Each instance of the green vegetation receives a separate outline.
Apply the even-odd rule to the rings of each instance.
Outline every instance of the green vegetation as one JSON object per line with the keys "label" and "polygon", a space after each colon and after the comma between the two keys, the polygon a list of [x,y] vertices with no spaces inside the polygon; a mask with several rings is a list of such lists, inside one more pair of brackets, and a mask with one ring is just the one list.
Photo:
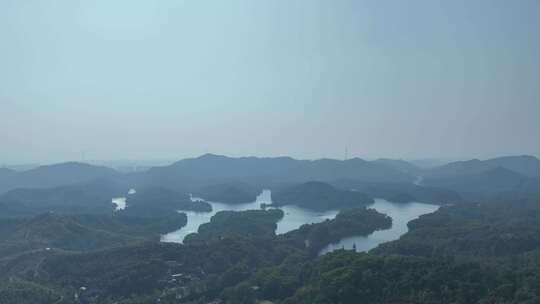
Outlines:
{"label": "green vegetation", "polygon": [[457,255],[480,256],[508,256],[520,254],[535,250],[540,249],[540,203],[537,199],[507,202],[495,202],[459,205],[443,207],[437,212],[423,216],[409,223],[410,231],[399,240],[384,244],[375,250],[377,253],[425,256],[436,256],[440,255],[453,256]]}
{"label": "green vegetation", "polygon": [[[113,211],[111,197],[124,195],[126,191],[111,181],[102,180],[46,189],[17,189],[0,196],[0,303],[89,304],[221,303],[226,304],[259,304],[268,301],[277,304],[303,304],[364,303],[387,304],[408,303],[431,304],[495,304],[540,303],[540,199],[514,200],[484,200],[479,203],[462,202],[461,195],[471,198],[468,186],[489,198],[491,194],[512,197],[516,189],[534,189],[533,177],[521,178],[537,169],[515,165],[512,160],[497,160],[502,164],[514,164],[511,168],[466,169],[467,175],[451,176],[455,190],[413,185],[407,182],[394,183],[366,181],[349,176],[354,174],[344,164],[357,168],[385,168],[417,175],[421,170],[401,161],[381,160],[372,163],[355,160],[337,163],[333,161],[299,162],[286,159],[231,159],[213,156],[175,164],[173,175],[160,175],[178,185],[194,171],[201,179],[186,185],[199,197],[228,203],[252,202],[259,189],[238,182],[204,179],[206,173],[241,164],[241,170],[220,174],[244,177],[254,172],[272,174],[272,166],[290,164],[291,180],[303,174],[335,179],[321,168],[339,168],[342,179],[331,184],[312,182],[277,188],[273,194],[274,207],[291,204],[316,210],[341,209],[335,219],[304,226],[283,235],[275,235],[276,223],[285,215],[278,209],[219,212],[195,234],[187,235],[184,244],[159,243],[159,235],[181,228],[188,218],[177,210],[211,211],[211,206],[203,202],[194,202],[185,194],[157,187],[139,187],[136,194],[128,196],[126,210]],[[390,227],[392,220],[385,215],[364,207],[372,202],[371,196],[399,202],[415,201],[446,204],[437,211],[409,223],[409,232],[398,240],[381,245],[368,253],[340,250],[318,257],[321,248],[344,237],[367,234]],[[256,170],[252,165],[261,162],[269,165]],[[132,180],[141,179],[137,186],[145,184],[144,178],[137,174]],[[3,177],[18,173],[4,172]],[[535,163],[534,159],[527,159],[527,164]]]}
{"label": "green vegetation", "polygon": [[[502,203],[495,202],[476,205],[458,205],[444,208],[430,215],[426,215],[411,223],[411,231],[399,240],[380,247],[370,254],[341,250],[314,260],[299,255],[291,256],[279,265],[262,269],[248,281],[237,286],[227,294],[232,303],[254,303],[258,300],[271,300],[276,303],[359,303],[442,303],[538,303],[540,299],[540,251],[537,239],[539,226],[538,219],[539,201],[519,201]],[[256,290],[246,288],[246,286],[258,286]]]}
{"label": "green vegetation", "polygon": [[[120,247],[118,243],[113,247],[95,251],[80,251],[88,248],[81,247],[79,251],[68,252],[58,249],[31,251],[25,253],[12,255],[0,260],[0,278],[18,277],[29,280],[68,298],[83,285],[87,291],[79,295],[90,303],[154,303],[156,298],[160,298],[162,303],[177,303],[179,296],[183,303],[206,303],[215,299],[225,299],[230,303],[236,303],[236,299],[245,297],[237,291],[242,290],[252,293],[254,289],[250,282],[261,277],[261,273],[278,265],[294,265],[295,271],[314,257],[306,246],[303,237],[308,237],[315,243],[322,243],[315,234],[292,233],[282,236],[275,236],[276,222],[284,216],[282,210],[270,209],[239,212],[226,211],[217,213],[208,224],[201,226],[198,234],[192,234],[185,240],[185,245],[150,242],[130,242]],[[320,227],[333,227],[342,230],[341,234],[368,232],[366,227],[370,222],[370,217],[374,217],[373,223],[386,217],[371,210],[351,210],[341,213],[338,219],[305,227],[302,231],[314,231]],[[95,228],[104,226],[95,216],[78,216],[79,221]],[[116,232],[127,230],[139,232],[133,220],[113,230]],[[292,285],[282,294],[291,296],[295,289]],[[267,280],[266,290],[270,290],[273,283]],[[10,228],[6,224],[3,230],[9,235]],[[63,249],[74,249],[70,242]],[[303,282],[297,280],[293,285],[297,286]],[[114,217],[115,220],[126,220],[121,217]],[[349,224],[357,226],[347,230]],[[359,224],[354,220],[363,220]],[[85,239],[89,237],[83,231]],[[77,238],[73,234],[70,239]],[[8,219],[13,222],[18,220]]]}
{"label": "green vegetation", "polygon": [[124,195],[127,191],[112,181],[104,180],[96,180],[91,182],[87,183],[51,188],[39,189],[18,189],[12,190],[0,196],[0,217],[24,217],[33,216],[47,212],[53,212],[63,214],[111,214],[114,208],[111,202],[111,198]]}
{"label": "green vegetation", "polygon": [[540,256],[528,257],[518,261],[504,260],[421,258],[396,256],[382,257],[345,251],[339,251],[327,255],[315,263],[305,265],[297,275],[304,278],[305,284],[298,288],[293,296],[279,303],[292,304],[328,304],[333,303],[354,304],[359,302],[379,304],[396,303],[417,303],[421,304],[436,303],[446,304],[455,303],[471,304],[476,303],[538,303],[540,299],[538,274],[540,270]]}
{"label": "green vegetation", "polygon": [[12,279],[10,280],[0,281],[0,303],[5,304],[25,304],[48,303],[65,303],[63,300],[63,295],[52,289],[30,282],[17,279]]}
{"label": "green vegetation", "polygon": [[6,256],[32,250],[41,250],[58,248],[68,250],[94,250],[107,247],[123,245],[133,242],[148,239],[159,240],[161,234],[179,229],[185,225],[187,221],[186,214],[173,213],[164,218],[139,218],[123,216],[79,215],[70,216],[48,213],[31,218],[19,219],[0,219],[0,256]]}
{"label": "green vegetation", "polygon": [[221,211],[212,217],[210,222],[200,226],[197,233],[186,236],[184,243],[187,244],[204,241],[209,241],[226,238],[232,235],[244,235],[262,238],[270,238],[275,236],[275,231],[277,227],[276,222],[280,220],[284,214],[282,210],[276,209],[268,210],[252,210],[240,212],[230,211]]}
{"label": "green vegetation", "polygon": [[272,192],[272,197],[273,205],[277,206],[290,205],[296,205],[305,208],[317,210],[330,210],[356,208],[373,203],[373,199],[366,195],[360,192],[339,189],[335,188],[329,184],[321,182],[309,182],[302,184],[278,189]]}
{"label": "green vegetation", "polygon": [[[87,303],[155,303],[158,298],[161,303],[207,303],[218,299],[226,303],[255,303],[266,299],[276,303],[376,303],[464,303],[537,303],[540,299],[540,252],[536,241],[540,204],[537,200],[509,203],[488,203],[476,206],[467,204],[444,207],[411,223],[411,231],[400,240],[380,248],[369,254],[340,250],[322,257],[313,254],[312,248],[350,234],[365,234],[389,225],[390,219],[372,210],[362,208],[343,211],[333,220],[304,227],[281,236],[274,236],[275,223],[283,215],[279,210],[236,212],[220,212],[184,245],[149,242],[138,242],[95,251],[32,251],[0,258],[0,279],[7,283],[11,277],[23,283],[4,284],[0,294],[20,298],[24,294],[38,303],[53,303],[62,297],[72,299],[75,292]],[[1,236],[9,235],[9,227],[17,219],[7,219],[0,230]],[[310,240],[311,246],[306,247],[306,240]],[[418,251],[414,248],[432,248]],[[29,293],[16,293],[22,289]],[[84,285],[85,292],[78,290]]]}
{"label": "green vegetation", "polygon": [[211,205],[203,201],[192,201],[188,195],[164,188],[154,187],[140,190],[135,194],[128,196],[126,203],[127,207],[123,210],[117,212],[121,214],[140,217],[158,217],[167,216],[180,210],[187,211],[210,212],[212,209]]}

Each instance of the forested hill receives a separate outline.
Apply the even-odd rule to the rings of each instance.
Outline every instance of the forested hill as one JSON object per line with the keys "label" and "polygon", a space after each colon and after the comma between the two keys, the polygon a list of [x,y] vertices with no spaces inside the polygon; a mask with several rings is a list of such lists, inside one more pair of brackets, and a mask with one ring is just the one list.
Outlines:
{"label": "forested hill", "polygon": [[111,198],[123,196],[129,190],[112,181],[103,179],[99,179],[88,182],[50,188],[21,188],[12,190],[0,195],[0,217],[16,217],[33,216],[47,212],[55,212],[61,214],[105,214],[110,215],[115,207],[111,203]]}
{"label": "forested hill", "polygon": [[540,200],[527,200],[499,202],[485,202],[476,204],[447,206],[432,214],[424,215],[408,224],[410,231],[399,240],[383,244],[374,251],[383,254],[396,254],[422,256],[512,256],[540,250]]}
{"label": "forested hill", "polygon": [[318,210],[336,210],[356,208],[364,206],[373,203],[373,199],[369,196],[363,193],[355,191],[336,188],[329,184],[322,182],[311,181],[309,182],[276,189],[272,192],[272,200],[274,206],[294,205],[309,209]]}
{"label": "forested hill", "polygon": [[462,176],[453,176],[442,178],[434,178],[426,180],[424,184],[444,189],[449,189],[455,191],[468,200],[491,200],[503,198],[514,199],[518,199],[534,197],[540,197],[540,178],[529,177],[501,166],[481,172]]}
{"label": "forested hill", "polygon": [[87,182],[97,179],[102,179],[113,178],[119,175],[115,170],[105,167],[73,162],[43,166],[26,171],[18,172],[10,172],[7,177],[2,178],[2,174],[0,174],[0,193],[17,188],[42,188],[62,186]]}
{"label": "forested hill", "polygon": [[84,250],[95,250],[115,246],[125,245],[135,241],[152,240],[159,241],[160,235],[183,227],[187,221],[185,214],[173,213],[163,217],[145,218],[122,216],[88,215],[76,215],[68,216],[51,213],[46,213],[31,218],[11,219],[0,219],[0,257],[20,254],[27,251],[34,250],[57,249],[77,251]]}
{"label": "forested hill", "polygon": [[407,173],[387,165],[367,161],[357,158],[343,161],[330,159],[312,160],[298,160],[288,157],[266,158],[249,157],[235,158],[211,154],[207,154],[197,158],[181,160],[169,166],[152,168],[142,177],[148,182],[153,181],[165,184],[174,184],[180,181],[193,180],[191,181],[213,180],[217,183],[224,180],[234,180],[255,183],[301,182],[311,180],[329,181],[338,178],[351,178],[372,181],[411,181],[415,178]]}
{"label": "forested hill", "polygon": [[471,160],[454,162],[424,171],[425,178],[434,179],[463,176],[476,174],[488,171],[499,167],[507,169],[532,178],[540,178],[540,160],[533,156],[523,155],[521,156],[508,156],[484,160],[475,159]]}

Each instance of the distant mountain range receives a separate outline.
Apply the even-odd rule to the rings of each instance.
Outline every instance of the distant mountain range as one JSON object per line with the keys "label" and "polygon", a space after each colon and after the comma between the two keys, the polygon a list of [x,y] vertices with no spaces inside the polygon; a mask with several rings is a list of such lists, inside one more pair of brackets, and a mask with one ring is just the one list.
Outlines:
{"label": "distant mountain range", "polygon": [[[453,162],[433,168],[421,168],[405,160],[382,159],[368,161],[357,158],[346,160],[323,159],[317,160],[299,160],[288,157],[263,158],[255,157],[244,157],[236,158],[211,154],[206,154],[199,157],[184,159],[167,166],[153,167],[144,172],[120,173],[110,168],[73,162],[39,167],[30,170],[19,172],[4,168],[0,170],[0,193],[19,188],[46,188],[85,183],[98,179],[114,181],[126,187],[164,187],[187,193],[202,193],[218,197],[230,192],[235,188],[235,197],[240,197],[239,193],[243,191],[246,197],[253,197],[257,191],[264,187],[318,181],[333,183],[339,180],[345,180],[357,183],[378,183],[377,189],[389,189],[383,184],[410,184],[417,182],[422,186],[452,190],[469,199],[498,194],[526,194],[540,192],[537,187],[540,176],[540,160],[532,156],[510,156],[484,160],[475,160]],[[409,190],[398,193],[405,201],[404,193],[414,197]],[[255,191],[245,191],[252,186]]]}
{"label": "distant mountain range", "polygon": [[450,163],[427,171],[424,175],[423,184],[457,191],[459,193],[466,198],[470,199],[509,198],[521,198],[533,196],[540,196],[540,160],[531,156],[509,156],[482,161],[478,160],[463,161]]}
{"label": "distant mountain range", "polygon": [[295,183],[315,180],[320,181],[330,181],[340,178],[347,178],[364,181],[391,182],[404,182],[414,180],[414,176],[400,168],[376,161],[367,161],[357,158],[346,160],[323,159],[319,160],[298,160],[288,157],[267,158],[249,157],[234,158],[211,154],[207,154],[200,157],[182,160],[169,166],[152,168],[145,173],[143,178],[146,182],[172,186],[181,186],[187,183],[210,182],[219,183],[225,181],[237,181],[246,182],[258,185],[268,185],[278,183]]}
{"label": "distant mountain range", "polygon": [[540,160],[533,156],[505,156],[507,157],[502,157],[485,160],[484,161],[476,159],[465,161],[452,162],[426,171],[425,176],[430,179],[443,178],[476,174],[500,167],[517,172],[528,177],[540,178]]}

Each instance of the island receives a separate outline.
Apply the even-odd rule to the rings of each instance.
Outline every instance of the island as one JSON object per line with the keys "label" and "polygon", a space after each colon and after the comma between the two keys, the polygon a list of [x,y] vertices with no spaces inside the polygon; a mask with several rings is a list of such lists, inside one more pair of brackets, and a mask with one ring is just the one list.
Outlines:
{"label": "island", "polygon": [[355,236],[366,236],[377,230],[389,229],[392,225],[392,219],[387,215],[380,213],[373,209],[361,208],[354,208],[340,211],[334,219],[329,219],[321,223],[307,224],[282,236],[287,239],[293,239],[304,244],[307,249],[313,254],[317,254],[321,249],[330,244],[337,242],[344,237]]}
{"label": "island", "polygon": [[126,215],[139,216],[144,217],[165,216],[180,210],[185,211],[208,212],[212,211],[212,207],[208,202],[197,200],[192,200],[189,195],[165,188],[159,187],[151,187],[142,189],[127,197],[126,208],[117,212]]}

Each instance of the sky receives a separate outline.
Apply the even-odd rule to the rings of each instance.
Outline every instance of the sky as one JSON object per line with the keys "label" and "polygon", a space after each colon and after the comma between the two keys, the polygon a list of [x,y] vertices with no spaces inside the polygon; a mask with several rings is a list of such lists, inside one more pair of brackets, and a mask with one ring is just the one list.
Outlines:
{"label": "sky", "polygon": [[0,0],[0,163],[55,162],[87,159],[112,160],[177,159],[211,153],[239,156],[291,156],[299,158],[343,158],[347,148],[349,157],[376,158],[484,158],[516,154],[540,155],[540,3],[534,0],[407,0],[276,0],[152,1]]}

